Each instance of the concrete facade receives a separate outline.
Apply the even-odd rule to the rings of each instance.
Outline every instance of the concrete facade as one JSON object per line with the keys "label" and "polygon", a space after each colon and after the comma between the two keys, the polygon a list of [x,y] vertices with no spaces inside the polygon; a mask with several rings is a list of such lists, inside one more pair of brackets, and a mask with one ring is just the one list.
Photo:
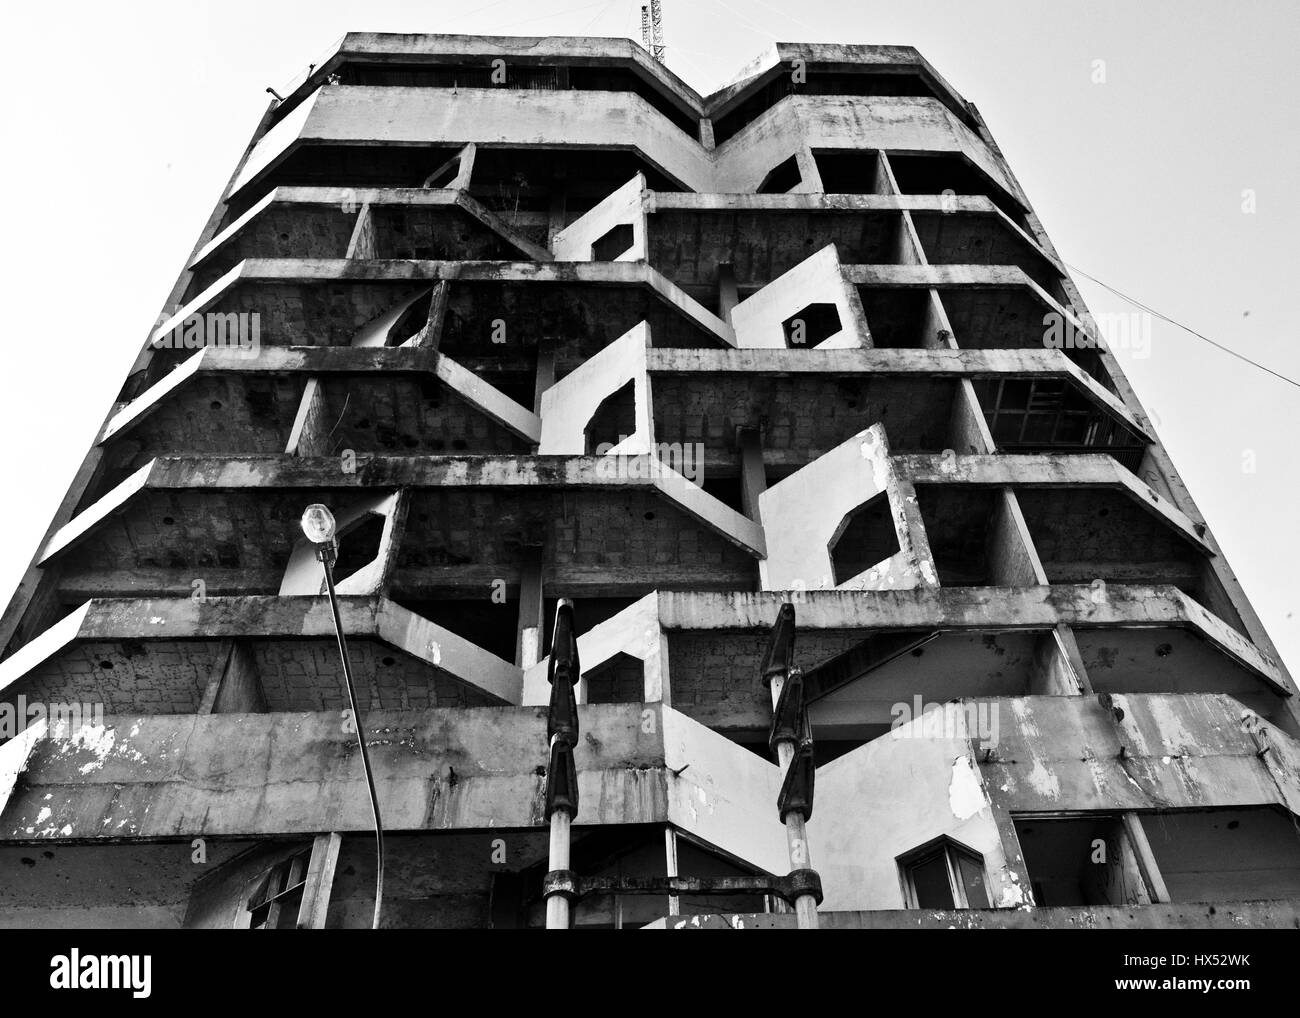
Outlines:
{"label": "concrete facade", "polygon": [[583,669],[571,868],[585,880],[679,879],[678,893],[593,893],[574,904],[574,926],[781,929],[795,918],[774,893],[709,894],[711,883],[785,874],[792,868],[776,803],[784,775],[767,750],[773,707],[759,669],[781,606],[793,604],[817,768],[806,846],[822,882],[821,925],[828,928],[1296,926],[1300,902],[1300,710],[1287,672],[979,114],[911,48],[778,43],[720,92],[703,97],[628,40],[352,34],[263,117],[0,625],[0,927],[367,927],[373,901],[370,814],[320,567],[297,527],[304,506],[325,501],[341,522],[338,588],[389,845],[385,926],[475,928],[544,926],[547,655],[557,600],[573,600]]}

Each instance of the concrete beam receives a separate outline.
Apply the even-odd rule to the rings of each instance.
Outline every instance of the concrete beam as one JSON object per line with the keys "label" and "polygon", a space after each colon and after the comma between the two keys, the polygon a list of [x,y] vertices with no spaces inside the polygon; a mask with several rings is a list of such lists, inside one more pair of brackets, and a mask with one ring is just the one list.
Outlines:
{"label": "concrete beam", "polygon": [[320,187],[276,187],[201,248],[190,263],[191,270],[200,268],[255,226],[267,211],[276,208],[298,209],[314,207],[337,208],[341,215],[358,215],[363,208],[447,209],[470,225],[477,223],[496,234],[521,255],[535,261],[551,261],[553,256],[547,249],[528,240],[463,190],[419,188],[354,188],[330,186]]}
{"label": "concrete beam", "polygon": [[952,456],[914,454],[891,457],[893,468],[916,484],[967,484],[1021,488],[1044,487],[1086,488],[1091,487],[1118,488],[1159,517],[1188,541],[1208,555],[1214,554],[1202,538],[1200,528],[1170,502],[1162,497],[1108,454],[1082,454],[1021,455],[1013,454]]}
{"label": "concrete beam", "polygon": [[[186,598],[111,599],[89,601],[0,664],[0,692],[77,642],[140,640],[295,638],[334,638],[334,626],[327,599],[320,597],[253,596],[228,598],[210,597],[201,602]],[[340,611],[346,635],[353,639],[373,638],[440,670],[506,704],[521,702],[522,670],[457,635],[383,597],[340,596]]]}
{"label": "concrete beam", "polygon": [[[352,734],[330,713],[106,717],[103,726],[70,731],[68,726],[32,739],[21,784],[0,812],[0,841],[21,843],[250,836],[367,832],[373,822]],[[575,749],[583,825],[669,823],[758,868],[774,873],[787,864],[786,845],[774,805],[781,778],[776,766],[661,704],[628,703],[580,706],[584,737]],[[394,832],[544,828],[545,707],[374,710],[363,716],[386,830]]]}
{"label": "concrete beam", "polygon": [[[28,758],[23,784],[0,816],[0,839],[7,841],[264,836],[369,831],[373,823],[364,779],[356,757],[356,736],[341,725],[336,710],[321,713],[111,717],[92,732],[63,730],[36,742]],[[403,831],[542,827],[544,777],[536,772],[546,762],[545,708],[371,710],[363,715],[386,830]],[[643,704],[582,707],[583,738],[576,750],[585,824],[662,823],[669,819],[662,723],[646,734],[640,723]]]}
{"label": "concrete beam", "polygon": [[169,342],[166,337],[176,329],[183,331],[185,319],[210,310],[237,286],[264,283],[314,283],[411,282],[447,280],[463,282],[508,282],[565,285],[572,284],[644,287],[652,291],[664,303],[691,320],[707,335],[715,338],[719,346],[735,346],[732,328],[645,262],[600,262],[556,263],[485,261],[447,261],[404,259],[377,259],[367,260],[304,258],[269,259],[252,257],[237,264],[153,331],[150,341]]}
{"label": "concrete beam", "polygon": [[[1058,350],[979,350],[935,347],[930,349],[865,348],[857,349],[747,349],[725,350],[651,348],[647,352],[649,373],[694,375],[751,373],[766,375],[822,374],[866,374],[954,378],[969,386],[971,379],[1022,376],[1061,378],[1068,381],[1101,411],[1119,419],[1142,439],[1150,436],[1122,402]],[[985,446],[993,447],[981,412],[978,426],[985,434]],[[966,399],[971,408],[978,407],[972,391]]]}
{"label": "concrete beam", "polygon": [[[200,350],[160,381],[112,414],[101,434],[99,445],[128,431],[173,398],[193,379],[213,374],[262,375],[357,375],[359,382],[388,375],[433,375],[466,402],[527,441],[537,443],[541,419],[456,361],[428,346],[404,345],[397,347],[262,347],[255,358],[246,357],[237,352],[213,347]],[[303,455],[319,455],[305,450],[310,447],[291,443],[288,451]],[[299,414],[311,408],[308,399],[312,386],[308,381]],[[295,421],[295,435],[301,431]]]}
{"label": "concrete beam", "polygon": [[[983,630],[1052,629],[1059,623],[1079,628],[1129,628],[1178,627],[1191,629],[1234,662],[1266,680],[1281,696],[1293,695],[1276,662],[1239,633],[1174,587],[1108,584],[1103,592],[1088,585],[1049,585],[1018,588],[992,587],[949,587],[860,591],[809,591],[793,594],[799,628],[822,630]],[[770,629],[782,604],[793,599],[790,592],[732,593],[660,591],[660,622],[667,630],[758,631]]]}
{"label": "concrete beam", "polygon": [[834,194],[799,192],[780,194],[718,193],[673,192],[648,190],[646,200],[650,206],[648,211],[729,212],[771,211],[816,213],[933,211],[964,215],[995,215],[1001,210],[985,195],[963,195],[950,198],[940,195],[911,194]]}
{"label": "concrete beam", "polygon": [[96,525],[122,509],[143,490],[243,490],[254,494],[275,489],[341,490],[404,487],[415,489],[428,488],[631,489],[654,490],[679,510],[756,557],[766,555],[762,527],[662,463],[649,453],[616,457],[594,456],[517,457],[513,456],[357,456],[355,473],[343,473],[333,457],[161,457],[152,461],[57,532],[44,549],[41,561],[46,562],[89,536]]}

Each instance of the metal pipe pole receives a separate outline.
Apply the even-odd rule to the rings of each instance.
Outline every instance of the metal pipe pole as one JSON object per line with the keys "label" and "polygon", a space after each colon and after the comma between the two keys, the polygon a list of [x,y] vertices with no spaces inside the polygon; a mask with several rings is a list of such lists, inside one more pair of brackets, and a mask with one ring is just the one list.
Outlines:
{"label": "metal pipe pole", "polygon": [[[665,845],[666,875],[670,878],[675,878],[679,876],[677,842],[675,829],[670,825],[665,827]],[[668,899],[668,916],[680,916],[680,898],[676,895],[670,895]]]}
{"label": "metal pipe pole", "polygon": [[[566,810],[556,810],[551,816],[548,866],[550,871],[561,871],[570,869],[570,835],[571,817]],[[546,929],[570,929],[570,901],[562,894],[551,894],[546,900]]]}
{"label": "metal pipe pole", "polygon": [[[548,720],[550,763],[547,777],[546,808],[549,813],[550,834],[548,859],[549,875],[567,873],[570,868],[571,842],[571,825],[578,808],[577,776],[573,766],[572,750],[580,729],[574,688],[582,679],[572,618],[573,602],[563,597],[557,605],[547,676],[552,688]],[[572,906],[566,893],[552,889],[546,895],[546,929],[570,929]]]}
{"label": "metal pipe pole", "polygon": [[[810,868],[810,855],[808,849],[805,821],[800,814],[792,811],[784,818],[791,870]],[[818,929],[819,925],[816,901],[812,895],[801,895],[795,899],[796,922],[799,929]],[[793,740],[781,739],[777,744],[778,767],[783,777],[788,771],[795,756],[796,744]],[[771,685],[772,704],[775,711],[785,680],[784,673],[772,676]]]}
{"label": "metal pipe pole", "polygon": [[332,564],[335,552],[333,546],[318,546],[318,556],[324,567],[328,595],[340,653],[353,721],[355,728],[373,813],[376,845],[376,885],[372,929],[378,929],[380,925],[383,891],[384,867],[384,853],[383,832],[377,793],[373,778],[366,742],[358,708],[348,652],[332,572]]}

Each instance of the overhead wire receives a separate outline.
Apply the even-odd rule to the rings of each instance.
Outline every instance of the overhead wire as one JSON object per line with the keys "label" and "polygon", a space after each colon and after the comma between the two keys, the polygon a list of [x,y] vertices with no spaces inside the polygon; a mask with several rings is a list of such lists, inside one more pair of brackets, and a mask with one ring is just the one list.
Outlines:
{"label": "overhead wire", "polygon": [[1260,363],[1247,356],[1160,312],[1079,268],[1067,263],[1068,268],[1142,310],[1182,330],[1227,354],[1240,360],[1286,383],[1300,388],[1300,382]]}
{"label": "overhead wire", "polygon": [[585,35],[619,0],[608,0],[597,14],[579,30],[579,35]]}

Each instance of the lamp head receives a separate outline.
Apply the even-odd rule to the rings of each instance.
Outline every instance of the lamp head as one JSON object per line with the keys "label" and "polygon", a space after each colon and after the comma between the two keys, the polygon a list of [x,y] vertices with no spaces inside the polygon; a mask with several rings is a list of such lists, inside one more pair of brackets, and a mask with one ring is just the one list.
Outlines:
{"label": "lamp head", "polygon": [[308,506],[303,515],[301,521],[302,530],[309,541],[317,545],[332,544],[336,534],[336,522],[334,516],[325,505],[317,503]]}

